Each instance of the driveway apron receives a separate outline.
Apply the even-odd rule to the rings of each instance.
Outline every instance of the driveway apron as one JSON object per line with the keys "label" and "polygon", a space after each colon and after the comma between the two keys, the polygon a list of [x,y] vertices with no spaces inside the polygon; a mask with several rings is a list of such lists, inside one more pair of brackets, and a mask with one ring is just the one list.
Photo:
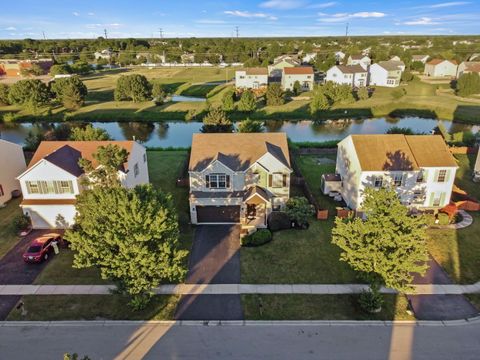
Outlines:
{"label": "driveway apron", "polygon": [[[235,225],[204,225],[196,227],[193,245],[189,261],[189,268],[186,283],[193,284],[234,284],[240,282],[240,258],[239,227]],[[175,317],[180,320],[243,320],[243,314],[240,295],[216,295],[202,294],[200,295],[183,295],[177,307]]]}

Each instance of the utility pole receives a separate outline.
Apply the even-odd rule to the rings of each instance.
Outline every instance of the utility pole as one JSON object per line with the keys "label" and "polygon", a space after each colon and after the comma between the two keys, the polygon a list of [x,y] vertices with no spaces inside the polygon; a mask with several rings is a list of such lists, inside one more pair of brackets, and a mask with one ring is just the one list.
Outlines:
{"label": "utility pole", "polygon": [[159,28],[160,39],[163,39],[163,29],[161,28]]}
{"label": "utility pole", "polygon": [[106,40],[108,38],[107,33],[107,29],[104,29],[104,36]]}
{"label": "utility pole", "polygon": [[236,38],[240,37],[239,36],[239,28],[237,25],[235,28]]}
{"label": "utility pole", "polygon": [[346,23],[346,28],[345,35],[346,43],[350,42],[349,41],[349,36],[348,38],[349,32],[349,23]]}
{"label": "utility pole", "polygon": [[46,36],[44,31],[42,31],[44,41],[45,39],[46,41]]}

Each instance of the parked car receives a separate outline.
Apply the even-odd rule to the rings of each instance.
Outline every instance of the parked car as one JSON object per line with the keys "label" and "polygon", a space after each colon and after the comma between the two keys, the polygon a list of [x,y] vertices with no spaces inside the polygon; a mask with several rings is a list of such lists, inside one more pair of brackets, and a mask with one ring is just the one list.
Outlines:
{"label": "parked car", "polygon": [[53,242],[61,243],[62,239],[61,235],[54,233],[46,234],[33,240],[28,248],[23,255],[23,261],[30,263],[37,263],[45,261],[49,258],[50,254],[53,250]]}

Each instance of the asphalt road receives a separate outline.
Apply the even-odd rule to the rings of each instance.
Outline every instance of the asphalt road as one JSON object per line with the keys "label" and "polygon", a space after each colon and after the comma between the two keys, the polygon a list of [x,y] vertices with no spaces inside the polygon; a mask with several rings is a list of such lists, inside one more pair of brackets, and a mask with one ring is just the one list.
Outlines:
{"label": "asphalt road", "polygon": [[480,322],[472,324],[449,326],[426,326],[404,325],[390,326],[354,325],[260,325],[238,326],[213,326],[191,325],[179,326],[126,324],[104,325],[79,324],[75,325],[61,324],[54,326],[0,326],[0,354],[2,359],[49,360],[62,359],[65,352],[87,355],[93,360],[110,359],[325,359],[437,359],[478,359],[480,351]]}

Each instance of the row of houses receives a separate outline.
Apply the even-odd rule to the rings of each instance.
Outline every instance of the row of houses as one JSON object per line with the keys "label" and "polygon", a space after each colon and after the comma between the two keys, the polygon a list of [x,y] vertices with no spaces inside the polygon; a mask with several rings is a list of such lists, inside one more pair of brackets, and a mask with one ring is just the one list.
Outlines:
{"label": "row of houses", "polygon": [[21,76],[22,71],[31,69],[33,65],[38,65],[45,72],[43,73],[48,73],[50,69],[54,63],[52,59],[41,59],[29,60],[7,59],[0,59],[0,76],[15,77]]}
{"label": "row of houses", "polygon": [[236,88],[245,89],[258,89],[266,87],[270,83],[279,82],[284,90],[293,90],[296,82],[299,83],[302,91],[312,90],[314,85],[314,72],[312,66],[300,66],[296,67],[284,67],[281,71],[279,76],[278,69],[273,70],[274,76],[270,76],[267,68],[247,68],[235,71],[235,84]]}
{"label": "row of houses", "polygon": [[455,60],[433,59],[425,64],[424,74],[431,77],[444,77],[457,78],[464,74],[469,73],[480,73],[480,61],[465,61],[459,64]]}
{"label": "row of houses", "polygon": [[[283,211],[290,196],[290,187],[292,167],[286,133],[219,133],[205,134],[193,134],[190,158],[188,163],[190,216],[192,224],[214,224],[233,223],[241,225],[245,233],[266,227],[269,214],[275,211]],[[317,185],[327,194],[338,193],[349,208],[361,212],[364,189],[368,187],[378,188],[388,186],[396,190],[400,199],[407,207],[420,210],[438,210],[449,204],[455,176],[458,166],[441,135],[349,135],[338,144],[335,173],[317,179]],[[92,161],[94,167],[98,165],[93,155],[99,147],[114,144],[128,151],[128,160],[117,170],[122,186],[129,188],[149,182],[148,161],[145,148],[134,141],[43,141],[26,168],[21,146],[0,140],[0,153],[9,155],[3,159],[0,183],[1,194],[0,203],[8,200],[12,190],[20,190],[23,194],[22,209],[31,219],[34,228],[68,228],[74,224],[76,198],[85,188],[82,179],[88,176],[78,164],[81,157]]]}

